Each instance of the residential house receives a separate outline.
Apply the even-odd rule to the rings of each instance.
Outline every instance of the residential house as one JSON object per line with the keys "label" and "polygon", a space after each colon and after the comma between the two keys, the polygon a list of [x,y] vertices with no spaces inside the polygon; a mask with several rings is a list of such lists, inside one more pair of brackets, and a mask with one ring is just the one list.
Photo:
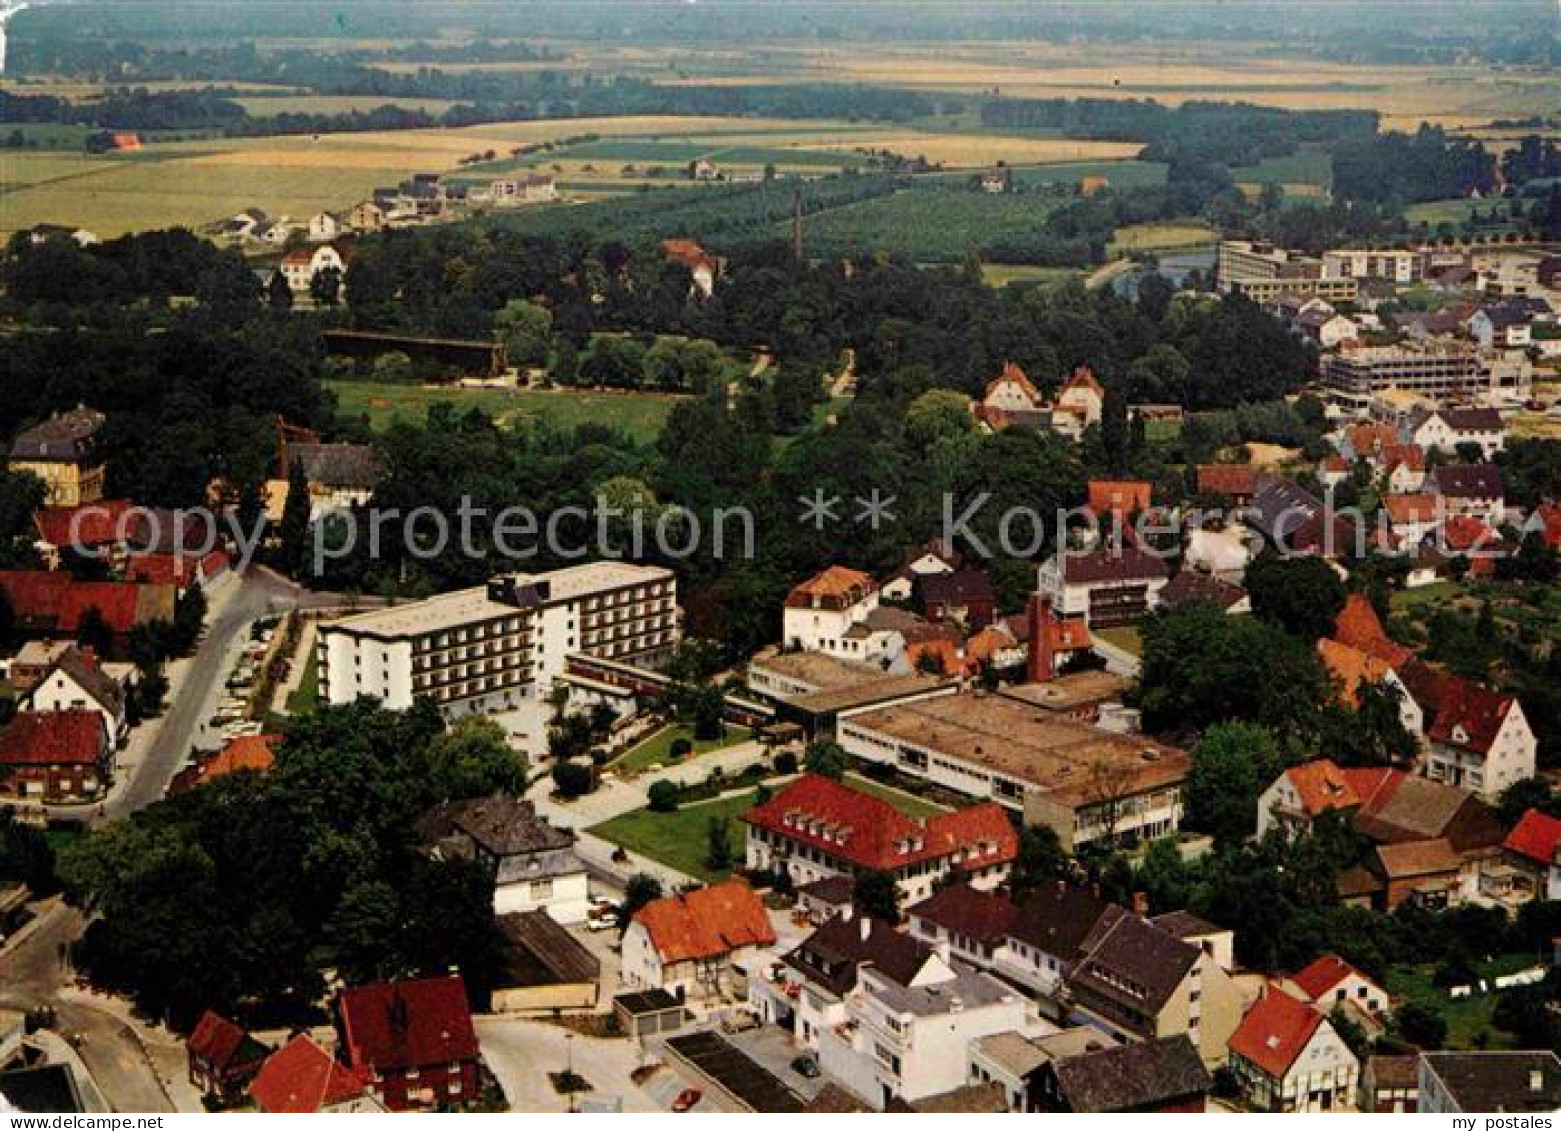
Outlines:
{"label": "residential house", "polygon": [[662,249],[667,261],[684,266],[690,273],[690,294],[707,299],[712,296],[719,269],[719,262],[697,243],[687,239],[667,239],[662,241]]}
{"label": "residential house", "polygon": [[1270,1112],[1321,1112],[1353,1107],[1359,1078],[1359,1061],[1321,1011],[1275,988],[1267,987],[1229,1038],[1230,1064],[1249,1103]]}
{"label": "residential house", "polygon": [[1426,735],[1429,745],[1424,768],[1430,778],[1495,798],[1513,783],[1535,776],[1537,741],[1518,699],[1462,678],[1437,671],[1418,661],[1401,673],[1411,696],[1418,701],[1427,720]]}
{"label": "residential house", "polygon": [[1114,520],[1124,523],[1134,516],[1148,511],[1151,504],[1152,484],[1146,481],[1090,480],[1087,485],[1088,508],[1098,521]]}
{"label": "residential house", "polygon": [[902,988],[941,984],[954,973],[947,958],[935,948],[895,929],[892,924],[857,913],[849,902],[773,966],[767,977],[749,979],[748,999],[763,1020],[790,1030],[797,1044],[816,1052],[823,1032],[847,1023],[847,997],[857,986],[860,969],[870,967]]}
{"label": "residential house", "polygon": [[744,880],[729,881],[652,901],[636,912],[622,939],[622,979],[626,986],[643,989],[661,989],[686,997],[705,997],[720,994],[730,985],[732,965],[775,944],[776,935],[762,902]]}
{"label": "residential house", "polygon": [[908,987],[869,964],[859,965],[855,985],[844,994],[845,1022],[819,1031],[818,1061],[824,1073],[876,1108],[883,1109],[898,1101],[910,1103],[956,1091],[967,1084],[967,1056],[970,1043],[991,1034],[1025,1029],[1031,1020],[1031,1006],[1017,991],[988,975],[953,963],[933,981],[929,976]]}
{"label": "residential house", "polygon": [[1490,464],[1467,465],[1442,465],[1434,469],[1427,478],[1428,489],[1442,498],[1449,513],[1470,515],[1497,527],[1505,520],[1505,493],[1501,470],[1498,466]]}
{"label": "residential house", "polygon": [[1233,506],[1245,506],[1251,502],[1257,491],[1257,470],[1252,464],[1219,464],[1199,465],[1196,472],[1197,492],[1201,495],[1211,495],[1223,498]]}
{"label": "residential house", "polygon": [[1322,956],[1281,983],[1282,989],[1329,1016],[1341,1009],[1368,1029],[1379,1028],[1392,1006],[1392,1001],[1387,991],[1375,981],[1334,953]]}
{"label": "residential house", "polygon": [[387,210],[373,200],[367,200],[359,203],[353,207],[348,217],[348,226],[352,231],[370,233],[380,231],[387,226]]}
{"label": "residential house", "polygon": [[837,876],[881,872],[893,875],[904,899],[924,899],[945,877],[958,877],[988,889],[1004,880],[1017,853],[1018,837],[1002,807],[993,802],[955,811],[935,813],[923,819],[913,818],[875,796],[821,776],[808,773],[741,815],[747,829],[745,860],[750,870],[784,869],[797,885]]}
{"label": "residential house", "polygon": [[283,257],[280,269],[290,289],[296,294],[308,294],[314,279],[327,271],[335,271],[341,279],[345,278],[348,268],[348,256],[331,243],[324,243],[312,249],[301,249],[290,252]]}
{"label": "residential house", "polygon": [[1411,442],[1427,451],[1456,452],[1461,445],[1478,445],[1483,459],[1490,461],[1505,448],[1505,426],[1499,411],[1493,408],[1450,408],[1433,411],[1418,421],[1410,432]]}
{"label": "residential house", "polygon": [[1074,440],[1080,439],[1084,430],[1090,426],[1099,424],[1103,415],[1105,390],[1088,367],[1080,366],[1064,380],[1057,397],[1052,416],[1052,426],[1055,431]]}
{"label": "residential house", "polygon": [[1304,338],[1314,342],[1322,349],[1331,349],[1346,341],[1352,342],[1359,339],[1360,328],[1355,321],[1329,308],[1302,311],[1293,323],[1293,329]]}
{"label": "residential house", "polygon": [[1000,431],[1009,427],[1036,429],[1048,427],[1051,422],[1051,410],[1039,390],[1020,367],[1012,362],[1005,362],[1003,369],[997,378],[988,383],[981,398],[971,405],[972,413],[980,423],[993,431]]}
{"label": "residential house", "polygon": [[276,1114],[345,1113],[382,1113],[386,1109],[370,1090],[371,1074],[368,1070],[352,1068],[338,1061],[306,1033],[298,1033],[267,1059],[249,1085],[248,1093],[262,1113]]}
{"label": "residential house", "polygon": [[1389,1055],[1377,1054],[1368,1057],[1362,1070],[1359,1109],[1366,1113],[1415,1113],[1418,1109],[1419,1087],[1418,1083],[1419,1061],[1416,1055]]}
{"label": "residential house", "polygon": [[1480,308],[1465,322],[1469,334],[1483,349],[1525,349],[1531,344],[1534,314],[1523,302],[1505,301]]}
{"label": "residential house", "polygon": [[1427,464],[1425,452],[1414,444],[1395,444],[1383,450],[1380,461],[1381,473],[1380,481],[1389,493],[1406,493],[1422,491],[1427,473]]}
{"label": "residential house", "polygon": [[1242,995],[1216,957],[1214,947],[1189,944],[1134,913],[1116,917],[1065,980],[1065,999],[1092,1024],[1127,1041],[1144,1041],[1184,1034],[1194,1043],[1206,1065],[1221,1063],[1241,1017]]}
{"label": "residential house", "polygon": [[1419,1093],[1418,1112],[1425,1114],[1554,1112],[1561,1109],[1561,1058],[1549,1050],[1519,1051],[1421,1052],[1419,1059],[1418,1087]]}
{"label": "residential house", "polygon": [[1262,482],[1245,517],[1254,530],[1281,552],[1316,555],[1331,559],[1361,554],[1370,548],[1369,533],[1292,481],[1277,477],[1269,477]]}
{"label": "residential house", "polygon": [[329,212],[321,212],[313,215],[308,222],[308,238],[311,243],[325,243],[336,239],[346,231],[340,217]]}
{"label": "residential house", "polygon": [[556,1014],[560,1011],[593,1011],[597,1005],[601,980],[601,962],[596,955],[545,911],[535,910],[496,916],[495,924],[501,937],[502,971],[492,994],[492,1010],[496,1013],[518,1013],[543,1016]]}
{"label": "residential house", "polygon": [[912,551],[908,556],[905,565],[881,586],[880,592],[883,600],[908,601],[913,597],[917,583],[923,578],[935,574],[948,574],[957,571],[962,566],[962,557],[956,550],[939,540],[933,540]]}
{"label": "residential house", "polygon": [[1194,1043],[1185,1035],[1178,1035],[1117,1046],[1091,1049],[1070,1056],[1048,1057],[1030,1077],[1030,1110],[1074,1114],[1093,1114],[1113,1112],[1203,1113],[1212,1082],[1210,1074]]}
{"label": "residential house", "polygon": [[539,173],[529,173],[522,176],[496,179],[488,187],[489,198],[496,207],[507,207],[525,204],[545,203],[557,200],[559,195],[555,178],[551,174]]}
{"label": "residential house", "polygon": [[1432,494],[1388,494],[1381,501],[1397,545],[1402,549],[1412,549],[1421,545],[1438,530],[1447,516],[1444,503],[1440,496]]}
{"label": "residential house", "polygon": [[480,1054],[464,984],[458,973],[426,978],[373,984],[342,989],[336,1000],[336,1023],[347,1067],[367,1075],[369,1089],[392,1112],[476,1102],[481,1090]]}
{"label": "residential house", "polygon": [[269,773],[275,762],[276,752],[282,742],[282,736],[273,734],[241,735],[231,738],[215,753],[180,770],[171,781],[168,791],[170,795],[183,793],[226,776],[243,771],[261,774]]}
{"label": "residential house", "polygon": [[947,948],[951,956],[1048,999],[1060,999],[1063,982],[1092,950],[1107,929],[1129,912],[1092,892],[1060,881],[1027,893],[1016,899],[1003,890],[985,891],[964,882],[946,886],[906,910],[910,935],[930,946]]}
{"label": "residential house", "polygon": [[1249,614],[1251,610],[1250,597],[1240,586],[1217,578],[1198,569],[1184,568],[1158,593],[1159,607],[1173,609],[1195,604],[1207,604],[1215,606],[1230,615]]}
{"label": "residential house", "polygon": [[1316,475],[1319,483],[1325,491],[1334,490],[1352,477],[1352,467],[1349,461],[1337,453],[1329,453],[1317,464]]}
{"label": "residential house", "polygon": [[38,712],[73,710],[90,710],[100,717],[106,741],[111,749],[119,746],[128,732],[127,684],[107,673],[104,666],[90,649],[70,648],[63,651],[50,669],[22,698],[21,705],[26,709]]}
{"label": "residential house", "polygon": [[830,566],[817,575],[793,588],[786,598],[783,614],[783,640],[786,647],[840,654],[853,654],[854,658],[867,658],[861,641],[847,639],[847,632],[879,607],[879,589],[871,575],[841,566]]}
{"label": "residential house", "polygon": [[105,414],[83,407],[63,413],[55,413],[46,420],[22,431],[14,439],[8,453],[9,471],[30,473],[42,481],[45,488],[45,503],[51,506],[75,506],[103,499],[104,465],[97,451],[97,439],[106,421]]}
{"label": "residential house", "polygon": [[1133,623],[1157,606],[1159,594],[1170,580],[1169,568],[1163,558],[1131,546],[1117,546],[1085,552],[1061,549],[1039,567],[1037,591],[1052,602],[1053,609],[1062,617],[1083,616],[1091,630]]}
{"label": "residential house", "polygon": [[293,462],[301,464],[309,491],[311,522],[333,511],[348,509],[368,503],[385,474],[384,462],[374,448],[368,445],[348,443],[293,443],[284,443],[282,451],[282,482],[276,486],[284,495],[289,488],[288,475]]}
{"label": "residential house", "polygon": [[1359,707],[1363,689],[1370,686],[1384,686],[1397,698],[1400,720],[1408,733],[1418,739],[1424,734],[1425,722],[1422,709],[1397,673],[1386,661],[1365,651],[1328,638],[1318,640],[1317,650],[1328,673],[1335,683],[1341,703],[1353,709]]}
{"label": "residential house", "polygon": [[587,867],[574,852],[575,836],[572,831],[556,828],[538,814],[532,802],[503,792],[486,797],[441,803],[417,821],[416,833],[438,858],[477,860],[494,877],[494,913],[503,914],[543,910],[562,924],[582,922],[590,911]]}
{"label": "residential house", "polygon": [[44,678],[66,652],[76,649],[78,645],[73,640],[29,640],[24,643],[10,660],[6,679],[13,693],[19,696],[23,695]]}
{"label": "residential house", "polygon": [[51,803],[94,800],[107,788],[110,768],[110,749],[99,714],[89,708],[58,711],[18,711],[0,732],[0,795],[30,802]]}
{"label": "residential house", "polygon": [[983,570],[965,569],[953,572],[935,572],[919,579],[920,598],[926,617],[934,623],[952,621],[968,631],[977,631],[991,623],[996,612],[996,596],[987,574]]}
{"label": "residential house", "polygon": [[206,1010],[186,1042],[188,1081],[203,1093],[225,1104],[233,1104],[242,1100],[250,1084],[273,1051],[242,1028],[211,1010]]}
{"label": "residential house", "polygon": [[1506,860],[1528,877],[1528,887],[1535,898],[1551,901],[1561,900],[1561,820],[1530,808],[1510,832],[1503,844]]}

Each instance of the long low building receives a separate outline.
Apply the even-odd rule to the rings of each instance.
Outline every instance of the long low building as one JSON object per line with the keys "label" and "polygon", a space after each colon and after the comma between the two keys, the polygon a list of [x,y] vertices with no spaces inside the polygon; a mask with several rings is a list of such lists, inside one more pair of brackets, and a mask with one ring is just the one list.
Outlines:
{"label": "long low building", "polygon": [[1182,789],[1190,765],[1186,752],[1139,736],[1111,733],[1006,696],[971,693],[910,703],[840,719],[837,739],[848,753],[865,761],[891,765],[903,773],[977,798],[993,800],[1021,813],[1027,823],[1052,826],[1066,848],[1131,835],[1147,838],[1176,832],[1183,812]]}
{"label": "long low building", "polygon": [[570,655],[581,654],[612,660],[652,660],[673,649],[679,634],[674,575],[664,568],[616,562],[595,562],[537,575],[515,574],[496,576],[487,585],[350,617],[319,627],[318,646],[320,696],[334,705],[370,696],[399,711],[420,698],[431,699],[449,714],[490,713],[518,708],[527,700],[545,699]]}

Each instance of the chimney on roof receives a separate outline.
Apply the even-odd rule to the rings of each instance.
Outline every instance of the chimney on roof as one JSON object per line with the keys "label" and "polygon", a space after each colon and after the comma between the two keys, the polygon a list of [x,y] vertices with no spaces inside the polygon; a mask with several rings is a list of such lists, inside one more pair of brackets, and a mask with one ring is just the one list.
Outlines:
{"label": "chimney on roof", "polygon": [[859,934],[860,940],[864,942],[868,940],[872,932],[872,918],[864,914],[860,919],[859,924]]}
{"label": "chimney on roof", "polygon": [[1147,918],[1149,909],[1147,893],[1142,891],[1134,891],[1132,898],[1132,905],[1134,914],[1141,918]]}
{"label": "chimney on roof", "polygon": [[1029,633],[1029,644],[1027,670],[1027,681],[1031,683],[1048,682],[1055,678],[1055,661],[1050,633],[1048,629],[1051,618],[1051,598],[1038,592],[1031,595],[1028,605]]}

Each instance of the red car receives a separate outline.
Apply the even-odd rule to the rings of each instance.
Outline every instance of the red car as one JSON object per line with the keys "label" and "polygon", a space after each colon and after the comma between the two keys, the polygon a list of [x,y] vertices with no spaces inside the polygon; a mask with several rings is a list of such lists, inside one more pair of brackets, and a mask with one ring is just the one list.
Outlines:
{"label": "red car", "polygon": [[679,1093],[672,1104],[671,1111],[680,1113],[689,1111],[699,1104],[703,1097],[702,1090],[695,1088],[686,1088]]}

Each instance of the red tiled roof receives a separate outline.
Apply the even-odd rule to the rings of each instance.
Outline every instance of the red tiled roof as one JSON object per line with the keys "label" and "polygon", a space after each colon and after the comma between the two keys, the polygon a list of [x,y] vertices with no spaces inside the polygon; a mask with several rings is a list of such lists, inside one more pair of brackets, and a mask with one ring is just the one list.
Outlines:
{"label": "red tiled roof", "polygon": [[1423,471],[1426,467],[1425,452],[1416,444],[1393,444],[1385,446],[1382,451],[1382,458],[1385,466],[1390,470],[1401,464],[1405,465],[1412,471]]}
{"label": "red tiled roof", "polygon": [[1346,431],[1346,436],[1351,448],[1357,456],[1370,456],[1399,445],[1398,433],[1393,427],[1386,425],[1368,424],[1350,426]]}
{"label": "red tiled roof", "polygon": [[1413,657],[1411,650],[1393,641],[1388,636],[1368,597],[1360,593],[1351,593],[1336,621],[1333,639],[1366,652],[1386,662],[1395,669],[1409,662]]}
{"label": "red tiled roof", "polygon": [[261,1110],[270,1113],[311,1113],[349,1101],[363,1094],[371,1078],[367,1070],[356,1070],[340,1064],[306,1034],[298,1034],[266,1061],[250,1085],[249,1093]]}
{"label": "red tiled roof", "polygon": [[128,499],[106,500],[74,507],[45,507],[35,513],[34,520],[41,541],[57,548],[74,547],[97,547],[125,541],[136,532],[137,522],[125,518],[133,505]]}
{"label": "red tiled roof", "polygon": [[1561,505],[1553,503],[1543,503],[1534,510],[1534,518],[1538,521],[1543,540],[1551,549],[1561,549]]}
{"label": "red tiled roof", "polygon": [[692,270],[702,266],[714,270],[717,261],[696,242],[690,239],[664,239],[661,246],[668,258],[682,264]]}
{"label": "red tiled roof", "polygon": [[1100,396],[1104,397],[1104,389],[1088,366],[1080,366],[1075,368],[1062,385],[1059,393],[1064,393],[1076,389],[1084,389],[1089,390]]}
{"label": "red tiled roof", "polygon": [[1352,974],[1369,982],[1373,981],[1336,954],[1321,956],[1301,971],[1292,976],[1291,980],[1315,1001],[1322,998]]}
{"label": "red tiled roof", "polygon": [[1315,759],[1289,768],[1285,774],[1299,796],[1303,807],[1310,817],[1339,808],[1374,808],[1384,804],[1395,793],[1406,776],[1400,771],[1384,767],[1342,768],[1330,759]]}
{"label": "red tiled roof", "polygon": [[105,751],[106,739],[102,719],[97,711],[83,708],[60,711],[20,711],[0,733],[0,765],[94,765]]}
{"label": "red tiled roof", "polygon": [[1256,493],[1256,469],[1250,464],[1213,464],[1199,466],[1197,472],[1197,489],[1202,493],[1236,496],[1250,496]]}
{"label": "red tiled roof", "polygon": [[1363,650],[1323,637],[1317,644],[1318,653],[1329,673],[1339,682],[1344,702],[1357,706],[1361,685],[1382,683],[1391,672],[1391,667],[1383,660]]}
{"label": "red tiled roof", "polygon": [[1561,842],[1561,820],[1531,808],[1526,812],[1504,841],[1503,846],[1507,850],[1526,857],[1548,867],[1557,862],[1557,847]]}
{"label": "red tiled roof", "polygon": [[1000,805],[990,802],[916,821],[880,798],[817,775],[806,775],[743,815],[743,820],[869,870],[890,871],[921,862],[953,857],[963,865],[985,866],[1011,861],[1017,853],[1017,836]]}
{"label": "red tiled roof", "polygon": [[1087,484],[1089,509],[1097,516],[1116,513],[1127,515],[1147,510],[1151,502],[1152,485],[1145,481],[1114,481],[1092,480]]}
{"label": "red tiled roof", "polygon": [[1439,504],[1439,496],[1421,493],[1417,494],[1387,495],[1382,500],[1382,504],[1393,524],[1433,521],[1442,513]]}
{"label": "red tiled roof", "polygon": [[464,984],[459,974],[421,979],[382,983],[344,989],[337,999],[349,1061],[356,1067],[371,1067],[378,1073],[430,1066],[444,1066],[477,1058],[478,1046]]}
{"label": "red tiled roof", "polygon": [[97,608],[112,631],[119,634],[128,633],[137,623],[142,586],[128,582],[76,582],[65,572],[36,570],[0,571],[0,590],[4,592],[17,619],[24,625],[47,628],[62,632],[76,632],[89,608]]}
{"label": "red tiled roof", "polygon": [[1483,755],[1488,752],[1515,702],[1513,698],[1468,680],[1453,676],[1446,676],[1440,682],[1434,721],[1427,728],[1427,735],[1433,741],[1474,751]]}
{"label": "red tiled roof", "polygon": [[182,771],[176,775],[169,788],[170,793],[182,793],[222,777],[244,770],[267,774],[274,764],[277,748],[283,739],[278,735],[251,735],[232,738],[210,759]]}
{"label": "red tiled roof", "polygon": [[777,939],[763,904],[745,881],[734,879],[690,892],[652,901],[635,913],[633,920],[644,928],[662,961],[670,963],[693,959],[713,959],[747,946],[769,946]]}
{"label": "red tiled roof", "polygon": [[1030,402],[1038,408],[1044,402],[1041,394],[1021,368],[1013,362],[1005,362],[1002,373],[986,385],[983,399],[989,399],[1001,384],[1012,383],[1019,385]]}
{"label": "red tiled roof", "polygon": [[245,1040],[246,1034],[242,1028],[211,1010],[206,1010],[188,1040],[186,1046],[189,1053],[210,1063],[220,1070],[228,1065]]}
{"label": "red tiled roof", "polygon": [[203,556],[173,552],[146,552],[133,554],[128,557],[125,568],[126,579],[149,583],[173,585],[182,589],[203,579],[208,579],[222,572],[228,567],[230,560],[226,550],[215,549]]}
{"label": "red tiled roof", "polygon": [[1495,550],[1501,542],[1501,536],[1487,524],[1473,515],[1452,515],[1441,526],[1441,539],[1448,550],[1460,553]]}
{"label": "red tiled roof", "polygon": [[1263,994],[1247,1013],[1229,1040],[1229,1052],[1241,1056],[1275,1079],[1282,1079],[1324,1021],[1322,1014],[1312,1007],[1276,989],[1266,987]]}

